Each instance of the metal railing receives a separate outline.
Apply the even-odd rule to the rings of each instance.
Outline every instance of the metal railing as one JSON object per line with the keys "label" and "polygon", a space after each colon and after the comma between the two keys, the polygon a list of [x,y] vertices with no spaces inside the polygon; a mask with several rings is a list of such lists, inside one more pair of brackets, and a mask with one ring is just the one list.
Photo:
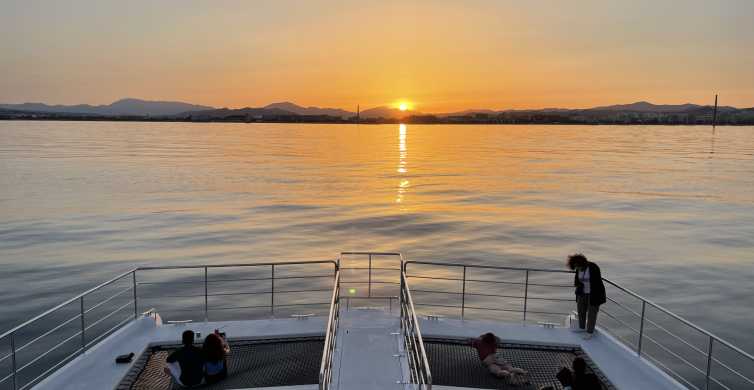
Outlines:
{"label": "metal railing", "polygon": [[[613,329],[611,333],[635,351],[638,355],[648,359],[688,387],[695,389],[705,389],[720,388],[729,390],[743,388],[754,388],[754,356],[744,351],[719,337],[655,303],[607,278],[602,278],[607,287],[613,287],[634,301],[640,307],[639,311],[632,309],[629,304],[623,303],[608,295],[608,305],[620,309],[623,314],[633,318],[639,322],[638,329],[622,319],[618,313],[601,307],[601,312],[614,323],[618,324],[623,328]],[[750,374],[745,374],[732,366],[732,361],[749,363]],[[695,334],[685,338],[679,335],[680,331],[672,332],[669,327],[679,325]],[[651,320],[649,314],[649,310],[653,310],[671,322],[664,325],[660,319]],[[633,343],[625,337],[626,331],[637,336],[637,343]],[[698,339],[701,336],[705,345],[701,347],[694,345],[690,338]],[[675,365],[663,361],[660,355],[673,358]],[[722,360],[723,351],[727,351],[730,358],[728,362]],[[726,375],[715,375],[713,368],[721,369]],[[702,360],[702,364],[693,364],[694,356]],[[694,381],[693,376],[702,377],[701,383]],[[718,357],[715,356],[715,346],[725,350],[718,351]],[[686,367],[685,372],[681,373],[677,367]],[[608,326],[601,324],[601,328],[611,330]],[[652,352],[648,351],[649,347],[654,347]],[[650,330],[654,331],[655,335],[650,335]]]}
{"label": "metal railing", "polygon": [[[431,390],[432,378],[409,287],[403,271],[405,262],[402,254],[398,252],[342,252],[339,258],[339,268],[341,273],[351,271],[366,273],[366,279],[363,275],[353,281],[341,276],[341,286],[356,285],[366,285],[367,289],[361,296],[347,295],[341,296],[349,305],[350,299],[362,299],[372,301],[387,301],[386,309],[392,312],[392,300],[398,300],[400,308],[399,320],[400,326],[400,334],[403,339],[404,351],[409,370],[408,382],[420,389]],[[366,261],[366,266],[347,264],[346,256],[359,256],[361,262]],[[375,258],[394,258],[393,262]]]}
{"label": "metal railing", "polygon": [[419,385],[419,389],[431,390],[432,386],[432,376],[425,349],[412,297],[404,271],[401,271],[401,277],[400,304],[401,310],[400,321],[409,369],[411,383]]}
{"label": "metal railing", "polygon": [[[602,278],[607,288],[613,287],[639,306],[635,310],[628,304],[621,302],[616,295],[608,291],[608,302],[599,309],[608,321],[599,321],[599,328],[615,337],[640,356],[648,360],[686,386],[695,389],[725,389],[754,388],[754,356],[659,305],[608,279]],[[457,311],[458,317],[463,319],[469,316],[469,310],[495,314],[491,317],[497,319],[500,314],[519,315],[522,322],[531,322],[533,316],[557,316],[564,318],[571,315],[574,301],[572,271],[423,261],[406,261],[404,267],[406,278],[421,281],[420,285],[429,284],[430,288],[413,288],[412,292],[423,294],[428,302],[421,302],[416,305],[446,312]],[[682,330],[671,331],[669,327],[684,327],[702,337],[703,346],[694,345],[693,341],[700,341],[699,337],[678,335]],[[469,304],[470,299],[504,302],[504,306]],[[422,272],[408,273],[408,265],[430,267]],[[496,288],[490,286],[512,287],[517,291],[500,294]],[[650,318],[650,309],[666,317],[664,321]],[[699,356],[703,365],[694,364],[688,351]],[[732,366],[749,363],[749,374]],[[542,282],[543,275],[557,278],[560,282]],[[518,280],[494,279],[504,273],[506,277],[517,276]],[[471,271],[484,272],[485,277],[470,276]],[[723,351],[716,351],[715,347],[726,349],[728,359],[723,360]],[[629,324],[625,317],[633,318],[639,323],[635,326]],[[637,340],[633,344],[626,334],[634,334]],[[728,375],[715,375],[715,369],[727,372]],[[546,303],[546,309],[532,308],[533,303],[541,306]],[[687,366],[687,370],[680,372],[679,366]],[[624,314],[614,313],[615,308],[620,309]],[[453,300],[447,297],[455,297],[457,304],[452,304]],[[432,295],[444,298],[432,300]],[[647,350],[650,345],[654,346],[652,351]],[[477,289],[469,289],[472,283]],[[610,326],[617,323],[620,327]]]}
{"label": "metal railing", "polygon": [[[319,306],[325,308],[329,307],[329,299],[324,298],[320,301],[297,300],[289,297],[296,295],[310,298],[312,293],[318,293],[324,297],[331,291],[330,282],[339,268],[336,260],[314,260],[312,261],[300,261],[203,265],[141,267],[136,270],[141,273],[145,271],[169,271],[168,280],[142,280],[137,283],[141,295],[139,301],[158,300],[160,304],[159,311],[163,319],[168,314],[187,316],[203,313],[202,317],[188,319],[197,320],[223,320],[229,318],[220,314],[243,310],[242,319],[250,319],[250,311],[256,311],[262,316],[284,315],[283,309],[288,309],[288,314],[297,308]],[[319,274],[310,274],[313,265],[332,266],[331,271]],[[321,281],[319,288],[300,288],[301,282],[314,283],[316,279]],[[143,294],[145,289],[155,287],[163,293],[151,293]],[[168,306],[167,298],[178,302],[180,306],[176,308]],[[175,273],[181,271],[190,272],[176,279]],[[219,277],[214,278],[210,276],[210,271],[220,273]],[[242,301],[235,305],[228,303],[234,298]],[[305,267],[304,272],[294,272],[296,267]],[[256,290],[248,289],[257,286]],[[248,274],[244,274],[244,270],[248,270]]]}
{"label": "metal railing", "polygon": [[[314,306],[329,307],[329,312],[320,377],[320,388],[329,389],[339,318],[341,292],[344,282],[338,260],[148,267],[132,269],[92,288],[32,318],[0,335],[0,340],[9,352],[0,355],[0,366],[9,368],[0,374],[0,385],[15,389],[28,389],[123,326],[139,317],[139,306],[150,299],[159,299],[162,306],[172,299],[195,306],[167,312],[201,314],[204,321],[227,311],[240,310],[247,320],[251,310],[261,310],[266,317],[281,314],[286,309],[297,310]],[[401,327],[413,382],[431,389],[431,375],[417,319],[417,307],[426,307],[436,310],[456,311],[460,319],[474,317],[474,313],[494,313],[496,320],[501,315],[513,315],[528,323],[538,316],[569,316],[573,308],[572,271],[417,261],[405,261],[400,253],[345,252],[341,255],[368,255],[368,266],[349,268],[367,270],[367,279],[348,282],[354,284],[367,284],[367,299],[400,299]],[[604,315],[599,327],[688,387],[696,389],[733,389],[754,387],[754,356],[655,303],[604,277],[609,301],[599,309]],[[373,294],[373,286],[394,285],[393,281],[375,280],[372,272],[383,267],[372,267],[372,256],[399,256],[400,296]],[[166,281],[150,280],[144,277],[160,271],[199,273],[199,277],[186,275]],[[303,279],[328,281],[334,278],[335,287],[308,289],[287,287],[292,283],[299,287]],[[256,291],[222,291],[221,286],[239,282],[245,286],[269,283],[269,288]],[[179,292],[199,287],[199,294],[146,294],[150,288],[178,287]],[[235,305],[218,304],[212,300],[229,301],[232,297],[251,298],[262,297],[262,303]],[[304,294],[310,298],[315,292],[331,294],[328,302],[286,298],[291,295]],[[332,266],[332,273],[310,274],[313,265]],[[442,296],[441,300],[415,303],[417,293],[423,296]],[[306,274],[297,274],[288,268],[306,267]],[[681,336],[678,326],[694,334]],[[244,278],[240,269],[249,269],[253,272]],[[496,287],[515,289],[501,294]],[[214,273],[222,271],[231,274],[214,277]],[[423,273],[414,270],[422,267],[430,267]],[[750,365],[748,371],[739,367],[744,364]],[[493,302],[502,302],[504,306],[492,306]],[[127,316],[117,316],[129,308]],[[409,290],[409,278],[415,285]],[[396,271],[391,266],[383,271]],[[512,273],[517,280],[508,280]],[[456,283],[456,290],[447,286]],[[63,341],[49,340],[56,336]]]}
{"label": "metal railing", "polygon": [[[399,281],[402,264],[404,260],[402,254],[398,252],[379,252],[357,251],[350,251],[346,252],[341,252],[338,258],[339,269],[342,271],[341,283],[345,286],[366,286],[366,293],[358,293],[355,288],[348,288],[349,292],[341,297],[346,301],[346,307],[349,308],[352,300],[381,301],[385,301],[388,306],[388,310],[392,311],[392,305],[393,301],[398,301]],[[397,258],[397,262],[394,267],[389,264],[384,264],[377,266],[374,265],[377,257],[392,257]],[[351,261],[346,261],[346,257],[357,256],[362,257],[361,261],[366,260],[366,266],[356,266],[350,265]],[[355,279],[348,278],[351,271],[366,273],[365,277],[362,275]],[[394,273],[393,277],[387,276],[386,278],[386,274]]]}
{"label": "metal railing", "polygon": [[[446,282],[439,288],[413,288],[414,293],[427,294],[437,294],[447,298],[432,303],[422,303],[417,306],[456,310],[460,318],[465,319],[468,311],[483,311],[507,313],[518,313],[523,321],[531,320],[531,315],[564,317],[570,314],[570,310],[553,311],[550,307],[544,309],[532,308],[532,303],[553,302],[557,308],[564,302],[575,301],[572,284],[566,284],[558,280],[548,283],[531,279],[539,279],[546,274],[573,274],[572,271],[469,264],[445,263],[425,261],[406,261],[404,271],[409,279]],[[409,274],[408,266],[413,264],[435,267],[429,271],[436,274],[438,269],[456,269],[460,274],[441,272],[439,276],[419,273]],[[471,299],[509,302],[506,307],[474,304]],[[493,273],[492,277],[476,276],[471,275],[471,270]],[[505,286],[515,289],[501,294],[493,286]],[[551,291],[536,293],[531,288],[544,289],[557,289],[556,294]],[[459,304],[448,304],[448,297],[456,297]],[[504,279],[510,277],[510,273],[521,279],[513,281]],[[498,271],[505,271],[506,275],[494,274]],[[458,283],[454,292],[453,283]]]}
{"label": "metal railing", "polygon": [[[103,315],[93,322],[87,322],[87,314],[95,312],[105,304],[116,300],[132,290],[135,291],[136,269],[132,269],[92,288],[32,318],[0,335],[0,340],[8,340],[11,352],[0,358],[0,363],[10,359],[10,373],[0,375],[0,385],[9,382],[12,389],[26,389],[32,386],[58,368],[82,354],[93,345],[125,324],[138,316],[134,300],[129,299],[125,304],[118,302],[117,307]],[[87,308],[87,298],[99,293],[106,288],[120,284],[125,281],[129,287],[118,286],[117,291]],[[135,307],[125,319],[106,329],[95,329],[100,325],[112,325],[112,321],[107,321],[130,306]],[[68,331],[65,338],[44,350],[36,347],[56,333]],[[62,319],[55,318],[60,312],[75,313]],[[22,361],[22,352],[27,352],[30,356],[26,361]],[[33,328],[43,328],[34,333],[29,330]],[[35,367],[46,363],[50,366]],[[18,343],[22,339],[26,340],[22,343]],[[50,325],[49,330],[44,325]],[[61,348],[68,345],[67,349]]]}
{"label": "metal railing", "polygon": [[319,374],[319,390],[325,390],[330,389],[332,374],[332,370],[333,358],[337,340],[336,341],[338,327],[340,316],[340,272],[337,270],[334,282],[326,330],[324,347]]}
{"label": "metal railing", "polygon": [[[69,299],[9,330],[0,335],[0,345],[6,345],[9,352],[0,355],[0,367],[8,369],[0,374],[0,388],[23,390],[30,388],[55,371],[78,356],[109,335],[139,317],[139,306],[152,307],[142,302],[157,299],[162,307],[169,306],[171,300],[193,304],[193,308],[171,309],[166,310],[183,316],[200,313],[206,322],[213,313],[224,313],[241,310],[243,318],[249,319],[252,310],[262,310],[265,316],[276,315],[277,311],[308,309],[313,306],[330,307],[332,301],[312,302],[302,298],[287,298],[301,293],[311,297],[316,291],[325,294],[331,291],[332,287],[311,289],[287,288],[287,283],[299,285],[302,280],[331,280],[337,273],[338,263],[333,260],[309,261],[172,266],[134,268]],[[176,272],[200,272],[200,277],[172,277],[166,281],[143,280],[145,276],[161,270]],[[269,288],[261,291],[239,291],[225,292],[219,286],[240,282],[245,285],[269,283]],[[225,302],[235,297],[262,297],[264,303],[249,305],[225,305],[210,301],[217,299]],[[309,271],[315,265],[332,266],[332,273],[312,275]],[[258,270],[247,277],[238,277],[240,269],[269,269],[269,274],[261,275]],[[232,271],[231,275],[218,278],[210,278],[210,271]],[[199,293],[170,295],[177,285],[179,292],[199,288]],[[289,269],[298,266],[306,267],[309,273],[297,274]],[[117,315],[130,308],[126,317]],[[149,289],[155,289],[154,294],[147,294]]]}

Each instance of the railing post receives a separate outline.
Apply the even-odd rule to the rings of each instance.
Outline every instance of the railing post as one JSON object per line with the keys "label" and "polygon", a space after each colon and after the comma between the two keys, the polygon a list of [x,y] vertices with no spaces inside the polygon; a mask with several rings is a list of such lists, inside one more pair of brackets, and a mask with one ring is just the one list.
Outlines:
{"label": "railing post", "polygon": [[273,263],[271,266],[271,293],[270,310],[272,315],[274,315],[274,300],[275,280],[275,266]]}
{"label": "railing post", "polygon": [[706,377],[706,384],[705,389],[709,390],[710,388],[711,365],[712,363],[712,353],[714,338],[711,336],[709,336],[709,341],[707,358]]}
{"label": "railing post", "polygon": [[528,286],[529,276],[529,272],[528,268],[525,272],[525,284],[523,312],[523,321],[525,324],[526,320],[527,311],[528,295]]}
{"label": "railing post", "polygon": [[371,289],[372,269],[372,254],[369,254],[368,257],[368,297],[371,297]]}
{"label": "railing post", "polygon": [[80,312],[81,334],[81,351],[82,355],[85,352],[86,348],[85,325],[84,299],[84,296],[82,295],[79,300],[80,302]]}
{"label": "railing post", "polygon": [[404,309],[404,300],[405,302],[404,292],[405,288],[404,284],[405,272],[405,268],[402,264],[401,269],[402,267],[400,278],[400,291],[399,296],[400,318],[399,322],[400,326],[400,331],[403,332],[404,330],[404,314],[405,316]]}
{"label": "railing post", "polygon": [[641,316],[638,342],[637,351],[638,356],[641,356],[642,348],[643,334],[645,321],[646,301],[642,300],[642,305]]}
{"label": "railing post", "polygon": [[208,322],[208,268],[206,265],[204,268],[204,318],[205,322]]}
{"label": "railing post", "polygon": [[13,385],[13,389],[15,390],[18,388],[17,379],[17,363],[16,358],[15,337],[15,331],[10,334],[11,353]]}
{"label": "railing post", "polygon": [[136,275],[136,271],[135,269],[132,273],[132,279],[133,297],[134,315],[134,319],[138,319],[138,312],[137,291],[137,284]]}
{"label": "railing post", "polygon": [[461,317],[462,321],[464,319],[465,311],[465,299],[466,279],[466,274],[467,268],[464,264],[463,268],[462,287],[462,294],[461,301],[462,299],[461,306]]}

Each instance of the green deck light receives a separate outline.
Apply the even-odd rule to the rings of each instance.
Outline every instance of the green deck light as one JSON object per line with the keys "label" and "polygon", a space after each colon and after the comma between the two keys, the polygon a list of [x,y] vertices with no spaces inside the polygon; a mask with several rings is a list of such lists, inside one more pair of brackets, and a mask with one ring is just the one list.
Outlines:
{"label": "green deck light", "polygon": [[356,293],[356,288],[350,288],[349,287],[348,292],[350,295],[355,295]]}

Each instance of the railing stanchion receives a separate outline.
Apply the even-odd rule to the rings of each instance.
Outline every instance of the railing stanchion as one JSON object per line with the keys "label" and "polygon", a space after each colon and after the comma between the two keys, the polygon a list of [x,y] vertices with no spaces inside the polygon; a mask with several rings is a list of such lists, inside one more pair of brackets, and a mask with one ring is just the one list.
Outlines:
{"label": "railing stanchion", "polygon": [[81,351],[82,355],[85,352],[86,348],[85,325],[85,319],[84,300],[84,296],[82,295],[79,300],[80,302],[80,313],[81,335]]}
{"label": "railing stanchion", "polygon": [[400,319],[399,323],[400,327],[400,331],[403,332],[404,330],[403,317],[404,319],[404,287],[405,289],[404,282],[404,278],[406,271],[406,264],[401,263],[400,291],[398,295],[399,297],[399,305],[400,309],[399,311]]}
{"label": "railing stanchion", "polygon": [[467,268],[464,264],[463,269],[462,286],[461,307],[461,317],[462,321],[464,319],[465,311],[465,300],[466,280],[466,276]]}
{"label": "railing stanchion", "polygon": [[646,302],[647,301],[642,300],[642,306],[641,313],[640,326],[638,339],[637,352],[638,356],[641,356],[642,350],[643,335],[645,322]]}
{"label": "railing stanchion", "polygon": [[714,338],[711,336],[709,336],[709,341],[707,357],[706,376],[706,382],[705,389],[709,390],[710,388],[711,369],[712,361],[712,353]]}
{"label": "railing stanchion", "polygon": [[273,263],[271,266],[271,291],[270,311],[274,316],[274,300],[275,280],[275,266]]}
{"label": "railing stanchion", "polygon": [[528,295],[528,289],[529,275],[529,271],[528,268],[525,272],[525,288],[524,295],[523,316],[523,321],[525,324],[526,320],[527,311]]}
{"label": "railing stanchion", "polygon": [[15,390],[18,388],[17,379],[17,363],[16,359],[15,336],[15,332],[10,333],[11,354],[13,383],[13,389]]}
{"label": "railing stanchion", "polygon": [[372,269],[372,254],[369,254],[368,257],[368,297],[371,297],[371,289]]}
{"label": "railing stanchion", "polygon": [[132,270],[132,281],[133,295],[134,317],[136,320],[138,317],[138,311],[137,290],[136,270]]}
{"label": "railing stanchion", "polygon": [[205,322],[208,322],[208,268],[206,265],[204,268],[204,318]]}

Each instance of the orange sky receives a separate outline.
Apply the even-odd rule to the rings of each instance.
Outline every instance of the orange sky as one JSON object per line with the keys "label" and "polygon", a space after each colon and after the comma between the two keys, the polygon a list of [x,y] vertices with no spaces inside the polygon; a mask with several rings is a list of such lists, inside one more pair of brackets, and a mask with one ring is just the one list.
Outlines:
{"label": "orange sky", "polygon": [[575,2],[541,1],[523,2],[483,0],[456,1],[430,0],[399,1],[385,0],[344,2],[304,0],[260,1],[144,1],[122,2],[80,1],[67,2],[9,0],[0,4],[0,102],[13,103],[31,101],[66,104],[82,103],[103,104],[124,97],[185,101],[216,106],[257,106],[287,99],[303,105],[334,106],[350,109],[390,104],[402,98],[414,102],[416,110],[435,112],[475,108],[581,107],[646,100],[658,103],[711,103],[714,92],[721,93],[721,104],[754,107],[754,1],[583,1]]}

